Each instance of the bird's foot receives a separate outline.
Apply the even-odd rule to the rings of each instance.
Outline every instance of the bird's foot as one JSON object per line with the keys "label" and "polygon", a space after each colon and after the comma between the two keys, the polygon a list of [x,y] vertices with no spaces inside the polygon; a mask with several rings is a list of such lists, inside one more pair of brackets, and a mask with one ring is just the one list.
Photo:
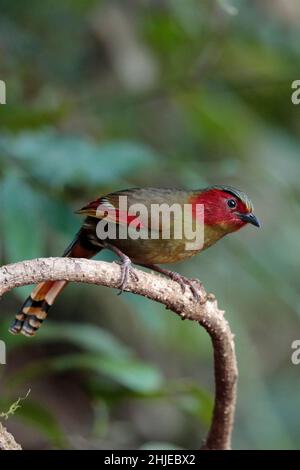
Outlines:
{"label": "bird's foot", "polygon": [[[179,284],[183,293],[185,293],[187,287],[189,287],[192,293],[193,297],[196,301],[200,300],[199,286],[200,287],[199,281],[193,280],[190,279],[176,272],[159,267],[161,266],[153,265],[143,265],[146,267],[160,273],[173,280]],[[198,288],[196,287],[198,284]]]}
{"label": "bird's foot", "polygon": [[117,295],[123,294],[122,293],[126,288],[130,274],[134,280],[138,282],[138,277],[136,273],[133,271],[132,267],[132,263],[130,259],[130,258],[125,255],[123,255],[123,256],[119,262],[121,269],[121,277],[120,281],[119,286],[118,286],[120,290]]}
{"label": "bird's foot", "polygon": [[104,242],[103,247],[108,249],[115,253],[120,259],[121,260],[117,263],[120,264],[121,270],[121,277],[120,282],[118,286],[120,290],[117,295],[123,294],[122,293],[126,288],[130,274],[136,282],[137,281],[139,280],[138,276],[132,269],[132,263],[129,257],[123,253],[120,249],[108,242]]}
{"label": "bird's foot", "polygon": [[200,296],[199,291],[196,287],[194,281],[176,272],[170,271],[169,272],[168,277],[173,280],[179,284],[183,293],[187,292],[186,291],[186,288],[189,287],[195,300],[198,301],[200,300]]}

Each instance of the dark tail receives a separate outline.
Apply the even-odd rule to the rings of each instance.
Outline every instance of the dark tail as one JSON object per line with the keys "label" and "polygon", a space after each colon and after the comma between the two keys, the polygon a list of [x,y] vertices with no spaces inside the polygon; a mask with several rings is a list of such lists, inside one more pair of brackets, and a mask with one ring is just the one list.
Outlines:
{"label": "dark tail", "polygon": [[[26,336],[34,336],[47,316],[49,310],[62,290],[66,287],[69,281],[47,281],[41,283],[36,286],[24,303],[22,307],[16,316],[15,320],[9,330],[13,334],[18,334],[20,333]],[[92,258],[100,249],[92,246],[86,238],[84,232],[80,230],[73,241],[66,250],[63,256],[79,258]]]}

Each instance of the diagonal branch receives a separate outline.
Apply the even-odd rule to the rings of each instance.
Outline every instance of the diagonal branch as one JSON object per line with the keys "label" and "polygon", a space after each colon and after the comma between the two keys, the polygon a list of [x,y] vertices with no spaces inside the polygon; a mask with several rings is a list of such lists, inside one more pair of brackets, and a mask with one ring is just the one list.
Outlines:
{"label": "diagonal branch", "polygon": [[[215,393],[215,403],[211,427],[202,448],[207,450],[216,449],[230,449],[236,398],[237,367],[233,337],[229,326],[224,317],[224,311],[219,310],[215,296],[206,293],[201,283],[197,280],[201,301],[196,303],[189,291],[183,294],[177,283],[166,278],[138,270],[133,270],[138,276],[138,282],[133,277],[129,279],[126,290],[145,297],[165,305],[170,310],[177,314],[183,319],[193,320],[203,326],[211,337],[214,353]],[[73,258],[42,258],[8,265],[0,268],[0,297],[13,288],[48,280],[63,280],[101,285],[118,289],[120,274],[120,265],[113,263]]]}

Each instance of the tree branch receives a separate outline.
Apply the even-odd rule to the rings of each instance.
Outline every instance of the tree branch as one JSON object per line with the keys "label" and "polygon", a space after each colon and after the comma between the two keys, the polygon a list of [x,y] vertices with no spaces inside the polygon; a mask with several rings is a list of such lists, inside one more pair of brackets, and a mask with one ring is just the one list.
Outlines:
{"label": "tree branch", "polygon": [[21,450],[21,446],[17,443],[12,435],[8,432],[4,426],[0,423],[0,451],[3,450]]}
{"label": "tree branch", "polygon": [[[224,317],[224,311],[219,310],[215,296],[206,293],[201,283],[197,280],[201,300],[197,303],[188,290],[183,294],[178,284],[166,278],[134,269],[138,277],[138,281],[130,277],[126,290],[145,297],[165,305],[170,310],[177,314],[183,319],[189,319],[197,322],[205,328],[211,338],[214,350],[215,402],[212,423],[206,439],[201,448],[206,450],[217,449],[230,449],[236,397],[237,368],[233,336],[229,326]],[[5,293],[16,287],[48,280],[64,280],[76,282],[81,282],[117,288],[120,277],[120,266],[116,263],[109,263],[84,259],[62,258],[41,258],[0,267],[0,297]]]}

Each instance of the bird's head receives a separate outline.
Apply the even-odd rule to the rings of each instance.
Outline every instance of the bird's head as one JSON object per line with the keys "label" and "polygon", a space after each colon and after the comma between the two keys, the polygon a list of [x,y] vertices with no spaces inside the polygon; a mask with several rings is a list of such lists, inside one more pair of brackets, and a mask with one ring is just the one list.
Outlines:
{"label": "bird's head", "polygon": [[260,224],[253,212],[253,206],[246,194],[239,190],[228,186],[212,186],[200,192],[196,197],[196,204],[204,204],[204,221],[206,227],[214,227],[226,234],[238,230],[249,223],[259,228]]}

